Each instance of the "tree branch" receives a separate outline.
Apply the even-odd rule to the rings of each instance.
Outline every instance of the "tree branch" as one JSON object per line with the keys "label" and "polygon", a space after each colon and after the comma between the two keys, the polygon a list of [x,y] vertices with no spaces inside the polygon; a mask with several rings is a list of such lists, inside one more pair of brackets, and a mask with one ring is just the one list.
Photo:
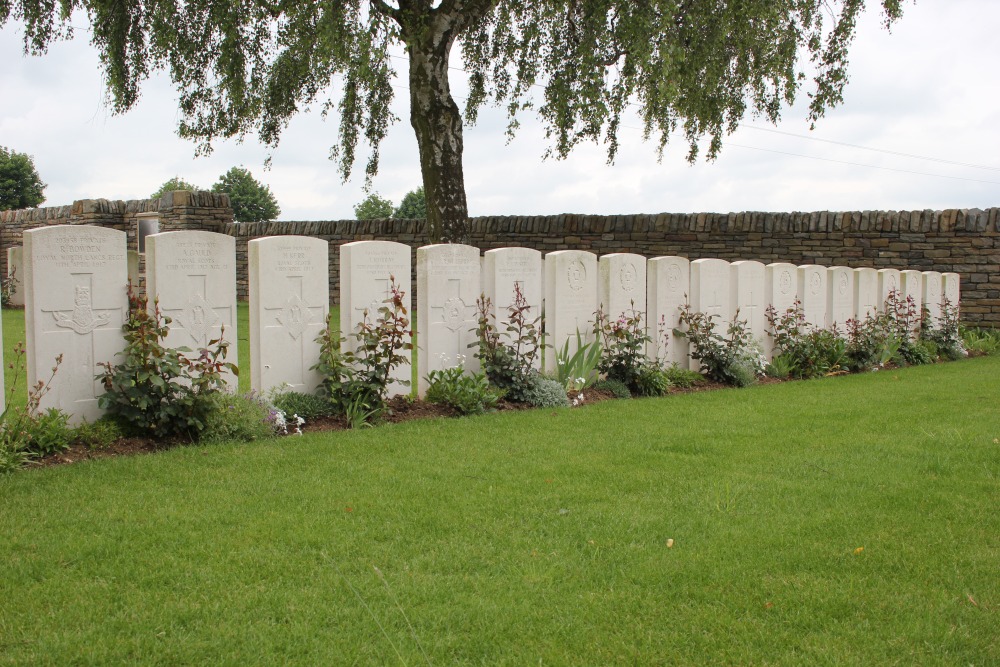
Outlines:
{"label": "tree branch", "polygon": [[400,10],[395,8],[388,4],[383,0],[370,0],[371,9],[378,14],[391,18],[398,23],[401,21],[401,14]]}

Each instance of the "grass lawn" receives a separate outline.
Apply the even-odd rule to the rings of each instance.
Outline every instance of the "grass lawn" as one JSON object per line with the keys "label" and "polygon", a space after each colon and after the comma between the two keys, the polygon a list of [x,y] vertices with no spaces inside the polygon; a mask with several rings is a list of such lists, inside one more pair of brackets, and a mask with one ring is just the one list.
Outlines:
{"label": "grass lawn", "polygon": [[33,470],[0,479],[0,663],[451,664],[1000,664],[1000,357],[895,371],[553,410],[414,422],[346,433],[320,433],[263,443],[182,447],[162,453]]}

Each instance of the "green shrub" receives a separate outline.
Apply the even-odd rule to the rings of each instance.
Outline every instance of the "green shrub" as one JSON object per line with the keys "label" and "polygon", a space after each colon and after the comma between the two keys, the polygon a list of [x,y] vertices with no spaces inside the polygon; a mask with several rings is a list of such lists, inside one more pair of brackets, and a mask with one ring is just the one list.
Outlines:
{"label": "green shrub", "polygon": [[899,340],[893,333],[888,319],[884,314],[869,315],[860,320],[850,319],[846,322],[847,342],[844,364],[851,372],[862,372],[881,368],[895,356],[899,346]]}
{"label": "green shrub", "polygon": [[765,375],[778,379],[785,379],[789,378],[792,372],[792,363],[790,359],[783,354],[776,354],[765,368]]}
{"label": "green shrub", "polygon": [[270,401],[274,408],[278,409],[288,416],[298,416],[309,422],[336,414],[329,400],[317,395],[291,391],[281,391],[270,394]]}
{"label": "green shrub", "polygon": [[557,380],[537,374],[525,396],[525,402],[535,407],[566,407],[570,405],[565,386]]}
{"label": "green shrub", "polygon": [[73,439],[73,431],[68,424],[69,416],[57,408],[50,408],[35,415],[26,425],[26,445],[25,450],[34,457],[41,457],[67,450]]}
{"label": "green shrub", "polygon": [[932,342],[936,345],[937,356],[952,361],[965,357],[968,353],[966,349],[960,327],[959,312],[957,305],[952,305],[948,299],[944,297],[941,304],[941,312],[936,322],[932,322],[928,310],[924,308],[921,330],[921,339]]}
{"label": "green shrub", "polygon": [[427,402],[449,406],[464,415],[485,413],[494,409],[504,393],[492,386],[484,373],[466,374],[460,366],[443,370],[431,371],[428,376],[429,387],[426,396]]}
{"label": "green shrub", "polygon": [[964,347],[971,353],[982,355],[992,355],[1000,353],[1000,329],[976,328],[963,329],[961,333]]}
{"label": "green shrub", "polygon": [[102,363],[105,393],[99,397],[99,404],[123,425],[142,434],[164,437],[182,435],[195,440],[204,429],[217,403],[211,398],[225,386],[221,373],[227,367],[235,374],[239,371],[233,364],[224,362],[229,344],[221,338],[210,341],[198,358],[190,359],[183,355],[187,348],[170,349],[163,346],[171,318],[163,316],[155,300],[152,314],[147,309],[147,298],[134,292],[130,284],[128,290],[129,309],[128,318],[123,328],[125,343],[121,364]]}
{"label": "green shrub", "polygon": [[768,335],[774,339],[775,351],[781,358],[776,370],[787,371],[785,378],[789,376],[800,379],[816,378],[841,369],[844,362],[847,349],[846,341],[836,331],[813,327],[806,321],[800,300],[796,298],[792,307],[779,315],[774,307],[770,305],[766,308],[765,314],[769,327]]}
{"label": "green shrub", "polygon": [[595,384],[600,378],[598,367],[601,362],[602,352],[600,341],[585,342],[581,333],[577,330],[576,335],[577,348],[573,354],[569,354],[570,344],[570,339],[566,340],[562,348],[557,351],[556,379],[568,390],[582,390]]}
{"label": "green shrub", "polygon": [[[655,387],[649,385],[651,378],[656,385],[653,373],[647,368],[646,345],[652,341],[646,332],[643,314],[635,309],[632,301],[632,308],[613,319],[599,309],[595,315],[595,337],[600,346],[601,355],[597,370],[607,378],[620,380],[634,393],[642,395],[660,395],[643,393],[648,389],[655,391]],[[647,386],[640,388],[640,375]]]}
{"label": "green shrub", "polygon": [[53,407],[43,412],[38,409],[42,399],[48,392],[63,358],[61,354],[57,356],[48,380],[38,382],[28,389],[28,396],[24,405],[14,405],[13,400],[13,391],[24,368],[25,349],[22,342],[18,342],[13,349],[14,357],[9,366],[14,370],[5,410],[0,417],[0,473],[12,472],[34,459],[66,449],[71,442],[71,430],[68,426],[68,416]]}
{"label": "green shrub", "polygon": [[633,383],[630,388],[636,396],[652,397],[663,396],[668,393],[672,385],[666,372],[654,363],[648,361],[639,367],[634,379]]}
{"label": "green shrub", "polygon": [[691,356],[700,361],[703,370],[712,379],[732,386],[743,387],[753,384],[764,371],[766,362],[746,322],[739,319],[738,311],[727,327],[725,336],[718,332],[714,320],[717,316],[690,310],[690,304],[684,304],[679,322],[686,330],[675,330],[675,335],[688,338],[691,345]]}
{"label": "green shrub", "polygon": [[112,418],[106,416],[93,422],[83,422],[74,429],[72,435],[74,442],[85,446],[91,449],[98,449],[107,448],[123,436],[122,430],[117,422]]}
{"label": "green shrub", "polygon": [[597,382],[593,385],[594,389],[610,393],[615,399],[628,399],[633,397],[627,386],[619,380],[602,379]]}
{"label": "green shrub", "polygon": [[530,308],[519,284],[515,282],[512,303],[507,309],[507,324],[503,333],[497,330],[493,303],[483,294],[477,301],[477,350],[474,356],[480,360],[480,365],[491,385],[503,391],[507,399],[516,402],[528,402],[526,396],[531,387],[538,372],[536,368],[541,348],[541,316],[531,318]]}
{"label": "green shrub", "polygon": [[224,392],[215,392],[209,399],[211,405],[204,429],[201,433],[201,440],[215,442],[235,440],[235,441],[248,442],[274,437],[277,431],[282,431],[285,427],[284,415],[274,414],[278,412],[255,394],[231,394]]}
{"label": "green shrub", "polygon": [[673,387],[681,388],[690,388],[705,383],[705,378],[699,372],[688,369],[681,366],[675,362],[662,370]]}

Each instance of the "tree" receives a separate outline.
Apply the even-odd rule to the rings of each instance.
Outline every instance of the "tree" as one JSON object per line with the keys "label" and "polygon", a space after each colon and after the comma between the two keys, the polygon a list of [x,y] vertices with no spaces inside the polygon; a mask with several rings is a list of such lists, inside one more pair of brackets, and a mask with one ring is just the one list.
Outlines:
{"label": "tree", "polygon": [[46,186],[41,180],[34,165],[32,157],[0,146],[0,210],[16,210],[36,207],[45,201],[43,192]]}
{"label": "tree", "polygon": [[[865,0],[331,0],[319,2],[201,0],[188,2],[93,0],[0,0],[0,26],[12,18],[23,21],[26,53],[42,54],[53,40],[72,35],[72,11],[86,9],[105,73],[113,111],[124,112],[137,102],[141,83],[155,70],[168,69],[179,92],[179,135],[199,141],[198,152],[208,152],[217,137],[243,137],[254,130],[262,142],[275,147],[284,128],[299,110],[317,102],[339,113],[339,137],[331,152],[344,179],[350,177],[360,134],[372,146],[365,170],[369,181],[378,169],[379,146],[394,118],[391,112],[394,48],[404,47],[409,65],[410,122],[417,137],[430,240],[467,241],[469,229],[463,171],[463,117],[450,92],[449,57],[458,43],[470,88],[463,113],[470,124],[487,102],[508,109],[508,135],[516,132],[518,113],[531,108],[540,116],[551,144],[544,155],[563,159],[581,141],[603,142],[612,161],[623,116],[632,106],[661,153],[675,129],[681,129],[692,161],[698,156],[700,139],[709,137],[708,158],[717,156],[723,136],[733,131],[748,112],[776,122],[784,105],[793,103],[808,69],[814,81],[808,117],[814,122],[841,99],[847,80],[848,53]],[[902,0],[879,0],[887,27],[902,15]]]}
{"label": "tree", "polygon": [[427,209],[424,189],[422,186],[407,193],[402,200],[399,206],[392,214],[392,218],[405,219],[425,219],[427,214]]}
{"label": "tree", "polygon": [[393,212],[393,206],[392,202],[379,196],[377,192],[373,192],[364,200],[354,207],[355,215],[358,220],[383,219],[391,217]]}
{"label": "tree", "polygon": [[198,191],[202,189],[190,183],[177,176],[169,179],[161,185],[159,189],[150,195],[150,199],[156,199],[161,197],[165,194],[177,190],[181,190]]}
{"label": "tree", "polygon": [[281,214],[277,202],[269,187],[257,181],[247,169],[233,166],[226,174],[222,175],[216,184],[212,188],[213,192],[229,194],[235,220],[239,222],[250,222],[269,221],[274,219]]}

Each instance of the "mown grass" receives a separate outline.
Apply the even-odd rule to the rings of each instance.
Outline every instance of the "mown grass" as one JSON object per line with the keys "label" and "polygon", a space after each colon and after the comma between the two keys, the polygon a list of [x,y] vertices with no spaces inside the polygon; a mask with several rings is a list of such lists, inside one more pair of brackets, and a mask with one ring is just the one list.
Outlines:
{"label": "mown grass", "polygon": [[995,664],[999,662],[1000,464],[1000,357],[770,386],[453,420],[434,420],[246,445],[190,446],[156,454],[30,471],[0,479],[0,663],[438,664]]}

